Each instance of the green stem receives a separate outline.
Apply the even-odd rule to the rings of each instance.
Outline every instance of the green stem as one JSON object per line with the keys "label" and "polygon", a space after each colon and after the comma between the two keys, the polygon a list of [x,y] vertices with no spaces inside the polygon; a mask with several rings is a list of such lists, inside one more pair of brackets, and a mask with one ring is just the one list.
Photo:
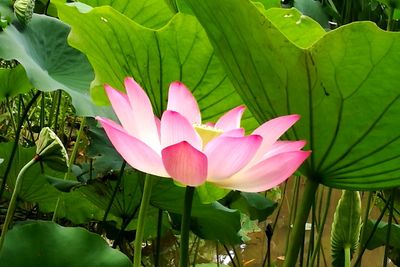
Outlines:
{"label": "green stem", "polygon": [[17,177],[15,185],[9,205],[7,212],[0,239],[0,251],[1,251],[5,238],[6,232],[7,234],[8,229],[13,217],[16,208],[17,200],[18,196],[20,192],[23,180],[23,176],[26,171],[27,170],[35,163],[38,161],[38,158],[35,156],[32,160],[27,163],[20,171]]}
{"label": "green stem", "polygon": [[[368,197],[366,205],[367,205],[365,210],[363,224],[360,235],[360,244],[364,244],[365,238],[366,240],[366,235],[365,226],[368,220],[370,210],[371,202],[373,196],[373,192],[369,191],[371,192],[368,192]],[[358,254],[361,254],[362,246],[360,245],[358,250]],[[358,265],[355,265],[355,267],[360,267],[361,265],[361,259]]]}
{"label": "green stem", "polygon": [[351,259],[351,253],[350,248],[351,247],[347,246],[344,248],[345,252],[345,262],[344,267],[350,267]]}
{"label": "green stem", "polygon": [[192,267],[196,267],[197,256],[199,252],[198,253],[200,244],[200,238],[197,238],[196,242],[195,243],[194,259],[193,260]]}
{"label": "green stem", "polygon": [[385,248],[383,265],[381,266],[385,267],[387,266],[388,260],[388,256],[390,245],[391,227],[392,225],[393,213],[394,199],[395,189],[392,189],[391,192],[389,200],[389,212],[388,225],[386,237],[386,241]]}
{"label": "green stem", "polygon": [[10,103],[9,97],[6,97],[6,106],[8,110],[10,116],[10,120],[11,120],[14,133],[16,134],[18,128],[17,128],[15,120],[12,109]]}
{"label": "green stem", "polygon": [[234,259],[231,254],[228,248],[225,244],[223,244],[224,250],[225,248],[226,253],[228,256],[231,262],[229,263],[233,265],[233,267],[237,267],[237,266]]}
{"label": "green stem", "polygon": [[[84,128],[85,122],[85,118],[84,116],[81,122],[80,128],[77,134],[77,136],[73,149],[72,153],[69,160],[68,167],[67,171],[64,176],[64,180],[66,180],[71,172],[72,170],[72,166],[75,162],[76,156],[78,152],[78,149],[82,133]],[[54,211],[52,219],[53,223],[56,220],[59,208],[59,205],[61,197],[60,195],[57,199],[56,205]]]}
{"label": "green stem", "polygon": [[[314,200],[314,203],[311,208],[311,228],[309,232],[310,232],[308,240],[308,246],[307,257],[305,266],[309,266],[309,263],[311,259],[314,250],[315,236],[315,229],[317,229],[316,209],[315,199],[319,198],[318,197],[318,191],[320,190],[317,190]],[[302,257],[303,253],[299,256]]]}
{"label": "green stem", "polygon": [[326,203],[322,220],[319,224],[319,230],[317,240],[315,246],[315,250],[314,250],[312,255],[311,260],[308,266],[314,266],[314,264],[316,257],[320,250],[321,246],[321,241],[325,224],[330,205],[331,199],[332,188],[329,188],[328,190],[328,194],[326,199]]}
{"label": "green stem", "polygon": [[157,229],[156,248],[155,254],[154,265],[155,267],[159,267],[160,260],[161,244],[162,225],[162,221],[163,213],[162,209],[159,209],[158,212]]}
{"label": "green stem", "polygon": [[29,111],[40,95],[40,91],[38,91],[32,98],[24,110],[23,114],[22,115],[19,120],[17,130],[15,136],[15,138],[10,156],[6,168],[5,172],[3,176],[2,182],[0,190],[0,199],[4,191],[8,176],[11,170],[15,155],[16,154],[18,149],[18,145],[22,128],[24,121],[27,119]]}
{"label": "green stem", "polygon": [[189,239],[190,227],[190,223],[192,204],[195,188],[196,187],[187,186],[186,188],[185,195],[183,211],[181,226],[181,236],[180,253],[180,257],[179,266],[182,267],[189,267]]}
{"label": "green stem", "polygon": [[44,128],[45,124],[45,107],[46,109],[45,102],[45,94],[43,91],[41,94],[41,99],[40,104],[41,102],[40,113],[40,128]]}
{"label": "green stem", "polygon": [[58,119],[60,111],[61,101],[62,103],[62,92],[61,90],[57,90],[56,92],[57,96],[57,104],[55,116],[54,127],[54,132],[57,133],[58,123]]}
{"label": "green stem", "polygon": [[120,169],[117,182],[116,183],[115,187],[110,200],[106,209],[103,217],[102,224],[104,226],[113,203],[118,191],[119,191],[120,183],[121,185],[123,174],[126,166],[126,162],[124,159]]}
{"label": "green stem", "polygon": [[295,266],[297,260],[300,247],[305,230],[305,225],[307,221],[310,209],[314,201],[316,191],[318,187],[318,182],[311,179],[307,179],[303,195],[303,199],[300,203],[300,206],[296,214],[296,218],[294,224],[294,226],[289,238],[288,247],[283,267],[290,267]]}
{"label": "green stem", "polygon": [[217,263],[217,267],[220,267],[219,260],[220,262],[219,250],[218,241],[215,242],[216,246],[216,255]]}
{"label": "green stem", "polygon": [[[32,143],[35,143],[35,140],[34,135],[32,130],[32,126],[30,121],[29,119],[25,122],[27,122],[27,128],[29,132],[31,137]],[[22,95],[20,95],[20,99],[19,103],[23,110],[25,110],[25,107]],[[20,109],[21,108],[17,109],[20,110]]]}
{"label": "green stem", "polygon": [[[272,233],[274,233],[275,229],[276,225],[277,227],[277,222],[280,217],[280,214],[284,201],[283,201],[286,197],[286,190],[288,186],[288,182],[286,179],[286,182],[284,184],[284,188],[282,194],[282,198],[281,196],[282,202],[281,200],[275,217],[274,221],[272,225]],[[265,193],[265,197],[267,197],[267,190]]]}
{"label": "green stem", "polygon": [[292,230],[291,226],[292,226],[294,219],[296,216],[297,207],[299,202],[298,199],[300,187],[300,183],[301,177],[296,175],[295,180],[296,178],[295,183],[293,191],[294,192],[290,203],[291,203],[289,217],[289,222],[288,233],[286,237],[286,240],[285,245],[286,243],[285,251],[285,255],[288,249],[289,241],[290,234]]}
{"label": "green stem", "polygon": [[387,24],[387,31],[392,31],[393,29],[393,21],[394,9],[393,7],[389,7],[388,21]]}
{"label": "green stem", "polygon": [[[354,265],[355,266],[359,266],[362,257],[366,249],[368,244],[374,235],[374,234],[376,231],[380,222],[384,216],[387,209],[388,209],[389,201],[387,201],[384,207],[381,211],[381,213],[377,220],[376,221],[370,233],[368,239],[364,242],[366,243],[361,243],[362,247]],[[367,222],[364,222],[364,226],[363,226],[364,228]]]}
{"label": "green stem", "polygon": [[141,266],[141,262],[142,242],[144,233],[145,219],[150,200],[153,181],[153,180],[150,175],[146,175],[144,183],[143,193],[139,211],[138,221],[137,223],[136,236],[134,244],[134,257],[133,266],[135,267],[139,267]]}

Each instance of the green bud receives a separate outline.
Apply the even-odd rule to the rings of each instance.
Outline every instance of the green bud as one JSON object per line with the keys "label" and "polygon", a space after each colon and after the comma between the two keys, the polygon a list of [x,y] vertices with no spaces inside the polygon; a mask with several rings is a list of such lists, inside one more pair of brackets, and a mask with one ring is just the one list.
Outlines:
{"label": "green bud", "polygon": [[32,17],[34,8],[35,6],[35,0],[16,0],[14,4],[14,12],[19,21],[23,24],[28,24]]}
{"label": "green bud", "polygon": [[47,164],[51,168],[55,170],[62,171],[64,172],[68,170],[68,156],[66,150],[61,141],[55,133],[48,127],[44,127],[40,132],[38,140],[36,144],[37,145],[36,152],[37,156],[36,156],[38,160]]}

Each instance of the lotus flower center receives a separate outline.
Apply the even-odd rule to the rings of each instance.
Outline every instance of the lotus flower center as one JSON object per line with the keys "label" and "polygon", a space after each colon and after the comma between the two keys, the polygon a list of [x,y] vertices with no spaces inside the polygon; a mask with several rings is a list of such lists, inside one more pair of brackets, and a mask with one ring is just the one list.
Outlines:
{"label": "lotus flower center", "polygon": [[201,124],[202,125],[196,124],[195,123],[194,127],[196,131],[199,135],[201,138],[203,143],[203,147],[205,147],[209,141],[210,142],[213,139],[219,136],[223,133],[223,130],[214,127]]}

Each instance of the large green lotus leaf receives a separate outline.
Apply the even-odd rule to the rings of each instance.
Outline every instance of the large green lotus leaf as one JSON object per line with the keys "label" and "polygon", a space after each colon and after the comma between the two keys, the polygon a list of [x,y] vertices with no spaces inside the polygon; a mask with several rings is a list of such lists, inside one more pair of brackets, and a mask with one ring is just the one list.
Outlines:
{"label": "large green lotus leaf", "polygon": [[106,6],[106,5],[110,6],[134,21],[146,27],[150,28],[157,29],[165,25],[172,18],[174,14],[165,1],[166,0],[99,0],[80,0],[79,2],[85,3],[93,7]]}
{"label": "large green lotus leaf", "polygon": [[[157,31],[149,29],[139,25],[115,10],[107,6],[94,8],[89,13],[81,13],[74,7],[58,4],[57,8],[61,19],[70,25],[72,29],[69,39],[70,44],[86,54],[94,69],[96,75],[92,90],[93,99],[100,104],[109,104],[102,85],[106,83],[123,91],[123,81],[126,76],[132,76],[145,88],[153,104],[155,112],[158,116],[166,106],[168,88],[170,83],[177,80],[184,82],[192,91],[199,103],[204,120],[214,120],[220,115],[229,109],[241,104],[240,100],[215,54],[202,27],[193,16],[177,14],[168,25]],[[255,120],[246,121],[246,125],[250,128],[255,127]]]}
{"label": "large green lotus leaf", "polygon": [[[74,191],[67,193],[61,193],[60,198],[57,214],[57,217],[66,219],[70,221],[74,224],[82,224],[87,223],[91,221],[97,220],[98,221],[102,220],[104,214],[104,210],[100,209],[79,192]],[[54,212],[56,203],[56,201],[52,201],[41,201],[39,207],[40,211],[49,213]]]}
{"label": "large green lotus leaf", "polygon": [[87,116],[102,115],[107,116],[109,108],[99,107],[92,104],[89,93],[90,82],[93,80],[93,71],[85,55],[67,45],[67,37],[70,30],[68,26],[57,19],[46,16],[34,14],[30,23],[24,27],[15,22],[0,33],[0,58],[18,60],[25,69],[32,85],[38,89],[44,91],[51,91],[59,89],[65,90],[72,98],[72,102],[78,114]]}
{"label": "large green lotus leaf", "polygon": [[138,210],[142,193],[139,180],[143,173],[135,170],[126,170],[117,189],[117,181],[119,173],[116,174],[114,180],[104,179],[103,181],[96,179],[89,180],[86,185],[78,189],[80,193],[87,197],[90,201],[103,210],[106,210],[111,200],[115,190],[117,190],[116,194],[110,209],[110,213],[120,218],[125,219],[131,216]]}
{"label": "large green lotus leaf", "polygon": [[[400,147],[400,121],[398,117],[400,110],[400,71],[397,66],[400,59],[400,34],[384,32],[371,22],[360,22],[347,25],[325,34],[321,37],[315,34],[315,40],[309,46],[299,45],[299,41],[295,41],[303,20],[292,21],[292,27],[281,32],[275,20],[272,21],[250,2],[245,0],[198,1],[188,0],[194,12],[206,30],[236,89],[259,122],[283,114],[297,113],[303,116],[287,136],[294,139],[306,139],[313,153],[302,170],[305,175],[328,186],[360,190],[369,190],[399,186]],[[316,31],[316,27],[309,23],[309,31]],[[290,15],[282,15],[281,20],[291,19]],[[276,9],[267,12],[283,13]],[[305,37],[308,32],[304,29]]]}
{"label": "large green lotus leaf", "polygon": [[4,100],[7,97],[11,97],[16,95],[22,93],[28,92],[32,87],[26,75],[24,68],[20,64],[18,66],[12,69],[0,69],[0,84],[1,88],[0,93],[0,101]]}
{"label": "large green lotus leaf", "polygon": [[35,266],[50,267],[79,267],[83,266],[100,267],[128,267],[132,265],[129,259],[123,253],[111,248],[101,236],[91,233],[85,229],[77,227],[62,227],[52,222],[36,221],[16,226],[7,233],[4,246],[0,253],[0,261],[2,266],[25,267]]}
{"label": "large green lotus leaf", "polygon": [[[236,244],[240,242],[240,238],[238,233],[241,228],[240,219],[240,214],[237,210],[229,209],[217,202],[206,204],[201,203],[200,199],[196,193],[193,199],[191,225],[191,230],[203,239],[216,240],[225,243],[232,244]],[[176,186],[171,179],[161,178],[154,177],[155,181],[152,191],[152,195],[150,201],[151,205],[170,212],[178,214],[182,214],[184,202],[185,188]]]}

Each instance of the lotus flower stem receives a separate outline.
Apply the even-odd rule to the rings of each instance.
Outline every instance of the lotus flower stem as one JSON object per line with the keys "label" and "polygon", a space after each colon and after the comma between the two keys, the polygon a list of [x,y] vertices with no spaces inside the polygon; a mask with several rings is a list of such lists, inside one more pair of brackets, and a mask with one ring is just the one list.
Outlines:
{"label": "lotus flower stem", "polygon": [[[85,117],[83,117],[81,122],[79,130],[77,134],[76,140],[74,145],[72,153],[70,157],[68,165],[68,169],[64,176],[64,180],[66,180],[72,169],[72,165],[74,164],[78,150],[79,145],[81,137],[85,124]],[[54,211],[52,219],[53,223],[56,220],[60,202],[61,198],[61,196],[60,195],[57,199],[56,205]]]}
{"label": "lotus flower stem", "polygon": [[152,176],[151,178],[150,175],[146,174],[143,191],[142,198],[140,206],[138,219],[136,232],[136,236],[134,244],[134,255],[133,266],[136,267],[141,267],[141,257],[142,243],[144,231],[145,219],[150,200],[153,182]]}
{"label": "lotus flower stem", "polygon": [[350,246],[346,246],[344,249],[345,253],[345,262],[344,267],[350,267],[351,265],[351,250]]}
{"label": "lotus flower stem", "polygon": [[305,225],[307,221],[310,209],[314,200],[317,188],[318,188],[318,182],[312,179],[307,179],[303,195],[303,199],[300,203],[294,224],[293,230],[290,234],[288,245],[288,249],[285,258],[284,267],[290,267],[295,266],[298,256],[300,245],[302,242],[302,238],[304,234],[305,229]]}
{"label": "lotus flower stem", "polygon": [[286,254],[288,249],[290,234],[292,230],[291,227],[291,225],[293,225],[294,220],[296,217],[297,205],[298,207],[299,199],[300,183],[301,177],[299,176],[295,176],[295,183],[292,196],[291,199],[291,205],[289,213],[289,226],[288,233],[286,237],[286,240],[285,245],[286,243],[285,252],[285,256]]}
{"label": "lotus flower stem", "polygon": [[196,187],[187,186],[186,188],[185,195],[183,212],[181,226],[181,234],[180,255],[180,259],[179,266],[182,267],[189,267],[189,239],[190,227],[190,223],[192,204],[195,188]]}
{"label": "lotus flower stem", "polygon": [[314,266],[314,263],[321,246],[321,241],[325,224],[327,217],[331,201],[331,198],[332,188],[329,188],[328,190],[328,194],[326,198],[326,203],[322,219],[322,221],[320,222],[318,235],[314,250],[312,254],[311,260],[308,266]]}
{"label": "lotus flower stem", "polygon": [[2,248],[4,243],[6,233],[7,233],[8,229],[13,217],[16,207],[17,202],[17,198],[21,189],[22,184],[23,180],[23,176],[26,171],[27,170],[38,161],[38,157],[35,156],[35,157],[26,164],[20,171],[17,177],[15,185],[9,205],[6,216],[3,226],[0,239],[0,252]]}

